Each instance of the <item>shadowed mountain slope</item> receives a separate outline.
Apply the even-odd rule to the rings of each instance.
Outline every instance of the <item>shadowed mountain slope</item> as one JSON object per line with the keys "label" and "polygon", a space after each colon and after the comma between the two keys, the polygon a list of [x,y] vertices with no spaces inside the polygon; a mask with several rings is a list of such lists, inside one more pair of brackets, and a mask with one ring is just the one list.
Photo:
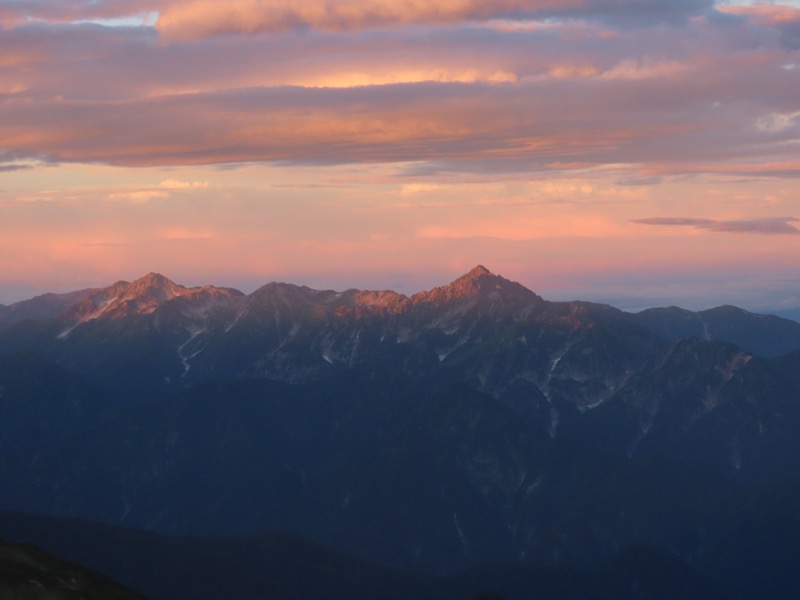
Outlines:
{"label": "shadowed mountain slope", "polygon": [[698,312],[693,312],[676,307],[648,309],[631,316],[632,320],[652,332],[667,339],[675,340],[694,337],[699,339],[724,341],[732,343],[752,353],[766,357],[775,357],[800,348],[800,323],[772,315],[755,314],[733,306],[721,306]]}

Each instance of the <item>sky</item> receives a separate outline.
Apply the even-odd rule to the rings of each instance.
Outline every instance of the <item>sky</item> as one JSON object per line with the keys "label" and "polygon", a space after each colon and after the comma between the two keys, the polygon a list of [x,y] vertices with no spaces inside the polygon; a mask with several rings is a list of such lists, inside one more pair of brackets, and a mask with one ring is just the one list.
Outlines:
{"label": "sky", "polygon": [[762,312],[800,315],[800,1],[764,2],[697,0],[36,0],[0,0],[0,303],[8,304],[40,293],[102,286],[157,271],[186,286],[212,283],[250,291],[270,281],[287,281],[322,289],[392,289],[409,293],[445,284],[480,263],[552,300],[591,299],[631,310],[674,304],[697,310],[727,303]]}

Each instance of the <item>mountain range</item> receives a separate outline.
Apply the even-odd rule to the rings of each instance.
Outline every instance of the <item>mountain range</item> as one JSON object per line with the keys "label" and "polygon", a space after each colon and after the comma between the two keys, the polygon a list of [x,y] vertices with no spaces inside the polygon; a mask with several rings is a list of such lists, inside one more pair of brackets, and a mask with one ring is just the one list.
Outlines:
{"label": "mountain range", "polygon": [[344,554],[408,572],[443,575],[502,563],[585,569],[614,560],[627,548],[651,548],[676,558],[728,597],[793,597],[800,583],[791,547],[800,535],[800,525],[790,509],[800,497],[800,323],[728,307],[695,313],[674,307],[630,313],[588,302],[552,302],[480,266],[450,284],[408,297],[391,291],[324,291],[272,282],[250,294],[211,286],[185,288],[158,274],[104,288],[41,296],[0,309],[0,508],[63,517],[75,517],[172,536],[250,536],[285,530]]}

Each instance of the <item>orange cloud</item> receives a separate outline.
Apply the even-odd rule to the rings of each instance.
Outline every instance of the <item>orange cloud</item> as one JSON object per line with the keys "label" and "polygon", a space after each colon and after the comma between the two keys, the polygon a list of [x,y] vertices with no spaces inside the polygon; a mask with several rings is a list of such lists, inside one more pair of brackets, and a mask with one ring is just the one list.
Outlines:
{"label": "orange cloud", "polygon": [[109,195],[109,200],[121,200],[136,203],[145,203],[154,200],[161,200],[169,198],[169,192],[158,190],[141,190],[139,191],[114,193]]}
{"label": "orange cloud", "polygon": [[165,189],[174,190],[197,189],[200,188],[208,188],[210,184],[204,181],[183,181],[179,180],[170,179],[162,181],[158,186]]}
{"label": "orange cloud", "polygon": [[424,82],[465,83],[485,82],[492,83],[508,83],[517,81],[518,77],[515,73],[505,70],[483,70],[472,68],[453,69],[441,68],[408,68],[397,70],[378,70],[342,72],[299,77],[289,83],[310,87],[325,87],[340,88]]}
{"label": "orange cloud", "polygon": [[770,26],[800,21],[800,8],[781,4],[754,4],[752,5],[724,5],[716,8],[722,12],[735,15],[752,16],[758,24]]}
{"label": "orange cloud", "polygon": [[520,12],[542,11],[584,6],[585,0],[495,0],[491,2],[480,0],[444,0],[433,2],[425,0],[306,0],[299,2],[288,0],[233,0],[226,2],[215,0],[186,0],[167,7],[161,14],[156,25],[161,35],[170,40],[192,40],[233,33],[253,34],[310,28],[328,31],[345,31],[379,27],[392,27],[420,23],[455,23],[467,20],[479,20]]}

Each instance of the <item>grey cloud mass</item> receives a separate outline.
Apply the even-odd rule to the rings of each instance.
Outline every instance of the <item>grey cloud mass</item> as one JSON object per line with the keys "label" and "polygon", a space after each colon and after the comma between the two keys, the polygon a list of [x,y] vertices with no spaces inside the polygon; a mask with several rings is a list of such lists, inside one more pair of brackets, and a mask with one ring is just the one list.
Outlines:
{"label": "grey cloud mass", "polygon": [[791,223],[800,222],[800,219],[792,217],[782,217],[746,220],[733,220],[733,221],[679,217],[651,217],[631,220],[632,223],[655,226],[677,226],[690,227],[724,233],[752,233],[768,235],[799,235],[800,230]]}

